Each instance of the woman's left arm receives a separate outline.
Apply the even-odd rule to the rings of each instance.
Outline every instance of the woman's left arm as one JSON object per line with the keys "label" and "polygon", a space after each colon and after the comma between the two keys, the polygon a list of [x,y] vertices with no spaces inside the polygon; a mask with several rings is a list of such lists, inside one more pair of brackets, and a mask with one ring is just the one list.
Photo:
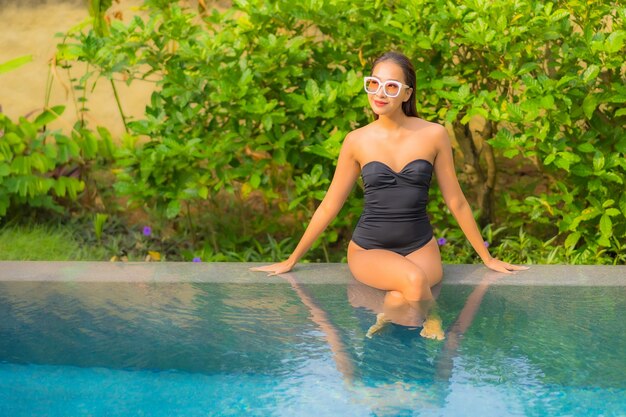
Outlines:
{"label": "woman's left arm", "polygon": [[487,267],[500,272],[511,273],[512,271],[528,269],[528,267],[515,265],[504,262],[492,257],[486,247],[475,220],[471,209],[460,187],[455,170],[450,139],[445,128],[441,125],[437,134],[437,154],[435,158],[434,167],[439,186],[446,204],[457,221],[468,240]]}

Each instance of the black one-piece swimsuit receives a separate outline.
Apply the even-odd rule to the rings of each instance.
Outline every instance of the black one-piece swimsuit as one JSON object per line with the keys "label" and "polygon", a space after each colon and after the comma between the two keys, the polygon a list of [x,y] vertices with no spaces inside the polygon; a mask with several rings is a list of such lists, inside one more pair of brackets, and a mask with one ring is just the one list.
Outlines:
{"label": "black one-piece swimsuit", "polygon": [[365,203],[363,211],[353,232],[352,240],[360,246],[366,249],[387,249],[405,256],[423,246],[433,238],[433,231],[426,212],[426,207],[428,200],[428,194],[433,168],[432,164],[424,159],[415,159],[407,164],[401,171],[396,172],[383,162],[373,161],[363,165],[361,172],[365,190]]}

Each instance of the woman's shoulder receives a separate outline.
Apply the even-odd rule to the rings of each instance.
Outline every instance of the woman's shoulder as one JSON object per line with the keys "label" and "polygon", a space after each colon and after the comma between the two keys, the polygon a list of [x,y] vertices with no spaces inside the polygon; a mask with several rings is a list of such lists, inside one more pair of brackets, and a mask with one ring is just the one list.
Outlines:
{"label": "woman's shoulder", "polygon": [[417,132],[429,134],[429,133],[434,134],[440,134],[446,131],[446,127],[439,123],[430,121],[416,117],[411,117],[410,122],[410,126],[413,130]]}
{"label": "woman's shoulder", "polygon": [[344,144],[348,146],[355,143],[364,141],[368,138],[372,136],[373,129],[370,122],[370,124],[357,128],[349,132],[346,136],[344,140]]}
{"label": "woman's shoulder", "polygon": [[367,123],[369,124],[357,128],[349,132],[348,135],[349,136],[357,139],[365,137],[370,136],[375,127],[375,122],[371,122],[373,123]]}
{"label": "woman's shoulder", "polygon": [[427,120],[417,118],[413,118],[411,126],[411,130],[413,131],[413,136],[421,141],[427,140],[431,140],[436,143],[447,142],[449,138],[447,128],[443,125],[439,123],[427,121]]}

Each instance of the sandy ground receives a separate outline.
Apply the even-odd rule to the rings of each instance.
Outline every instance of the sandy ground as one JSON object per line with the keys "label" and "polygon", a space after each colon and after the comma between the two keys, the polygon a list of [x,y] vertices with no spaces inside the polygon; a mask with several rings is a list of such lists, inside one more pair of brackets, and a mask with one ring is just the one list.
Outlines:
{"label": "sandy ground", "polygon": [[[55,37],[55,33],[65,31],[89,17],[87,8],[82,0],[26,1],[15,1],[0,0],[0,63],[22,56],[30,54],[33,58],[32,62],[8,73],[0,74],[0,104],[3,112],[13,119],[31,112],[40,110],[44,107],[46,81],[48,74],[49,63],[61,38]],[[88,115],[89,126],[94,127],[98,125],[106,126],[116,138],[124,131],[123,124],[114,97],[112,88],[108,80],[101,78],[94,91],[90,94],[88,104],[90,111]],[[140,117],[143,113],[153,88],[153,84],[135,81],[129,86],[122,82],[116,82],[124,111],[127,116]],[[67,94],[60,82],[56,79],[53,83],[50,106],[63,104],[67,106],[61,120],[50,125],[51,128],[61,128],[66,134],[77,119],[77,112],[71,94]],[[125,22],[136,12],[134,8],[141,4],[141,0],[122,0],[119,4],[115,4],[110,11],[121,11]],[[85,66],[77,64],[72,69],[72,77],[80,77],[84,72]],[[59,74],[69,86],[67,71],[60,69]]]}

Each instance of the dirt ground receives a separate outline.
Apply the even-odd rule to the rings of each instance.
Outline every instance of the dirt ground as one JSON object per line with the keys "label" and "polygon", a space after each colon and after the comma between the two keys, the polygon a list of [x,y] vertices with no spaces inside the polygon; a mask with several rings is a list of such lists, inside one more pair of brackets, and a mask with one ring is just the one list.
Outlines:
{"label": "dirt ground", "polygon": [[[34,111],[39,111],[44,107],[46,82],[49,71],[49,64],[55,53],[56,45],[61,42],[61,38],[53,36],[58,32],[64,32],[89,17],[87,6],[83,0],[49,1],[26,0],[18,2],[14,1],[0,1],[0,20],[3,26],[0,32],[0,63],[25,55],[32,55],[32,61],[17,69],[0,75],[0,105],[4,113],[14,119]],[[88,123],[92,127],[99,125],[107,127],[117,138],[124,130],[111,85],[106,79],[100,79],[94,91],[89,95],[88,108]],[[61,119],[50,125],[52,129],[61,128],[66,134],[77,119],[77,114],[72,93],[67,91],[62,84],[69,86],[67,70],[58,68],[58,78],[54,80],[49,105],[66,105],[65,111]],[[121,81],[116,83],[124,111],[129,117],[138,117],[142,115],[154,86],[148,83],[135,82],[129,86]],[[128,21],[142,2],[138,0],[123,0],[111,7],[111,12],[120,11],[124,21]],[[72,69],[72,77],[80,78],[86,67],[77,63]]]}

